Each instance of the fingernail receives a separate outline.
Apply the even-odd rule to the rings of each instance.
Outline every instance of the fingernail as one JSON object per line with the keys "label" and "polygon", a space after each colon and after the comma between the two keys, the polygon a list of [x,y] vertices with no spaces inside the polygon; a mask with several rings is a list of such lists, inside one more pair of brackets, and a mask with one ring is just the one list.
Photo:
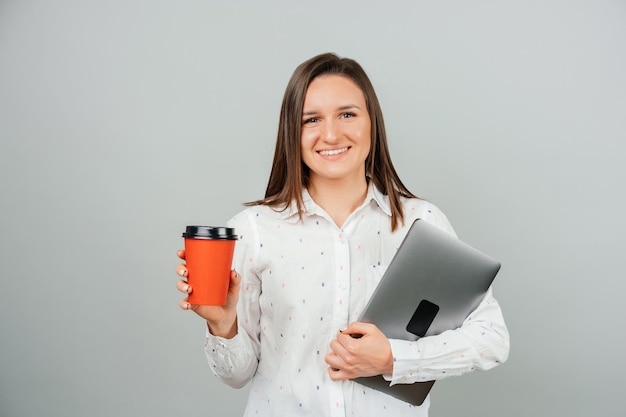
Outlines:
{"label": "fingernail", "polygon": [[186,274],[187,270],[183,268],[183,270],[182,268],[179,272],[179,273],[182,277],[183,276]]}
{"label": "fingernail", "polygon": [[190,288],[190,285],[186,285],[184,288],[184,292],[188,293]]}
{"label": "fingernail", "polygon": [[190,303],[186,303],[185,308],[187,310],[189,310],[191,307]]}

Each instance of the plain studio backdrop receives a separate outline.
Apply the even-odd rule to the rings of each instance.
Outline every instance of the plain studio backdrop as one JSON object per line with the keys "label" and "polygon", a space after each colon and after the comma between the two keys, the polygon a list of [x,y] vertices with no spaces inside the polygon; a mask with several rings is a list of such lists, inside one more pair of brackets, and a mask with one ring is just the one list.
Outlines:
{"label": "plain studio backdrop", "polygon": [[511,359],[498,369],[442,381],[432,391],[431,416],[623,416],[626,408],[624,360],[626,317],[622,310],[625,285],[626,27],[626,2],[605,0],[318,2],[268,1],[223,2],[146,0],[82,1],[0,0],[0,228],[2,277],[0,291],[0,416],[237,416],[243,412],[248,389],[234,390],[218,382],[204,361],[204,323],[194,314],[180,310],[174,270],[185,224],[223,224],[247,201],[262,197],[271,166],[280,102],[288,79],[299,62],[328,50],[358,60],[370,75],[384,110],[391,152],[400,175],[410,190],[442,207],[462,239],[503,262],[494,288],[512,335]]}

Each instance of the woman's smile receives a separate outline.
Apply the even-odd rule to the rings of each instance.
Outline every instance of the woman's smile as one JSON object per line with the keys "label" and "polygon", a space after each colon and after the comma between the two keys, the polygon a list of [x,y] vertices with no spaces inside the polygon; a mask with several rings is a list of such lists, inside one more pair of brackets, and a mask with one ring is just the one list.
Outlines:
{"label": "woman's smile", "polygon": [[323,156],[334,156],[345,153],[349,150],[349,147],[345,147],[343,148],[328,150],[324,150],[318,151],[319,154]]}

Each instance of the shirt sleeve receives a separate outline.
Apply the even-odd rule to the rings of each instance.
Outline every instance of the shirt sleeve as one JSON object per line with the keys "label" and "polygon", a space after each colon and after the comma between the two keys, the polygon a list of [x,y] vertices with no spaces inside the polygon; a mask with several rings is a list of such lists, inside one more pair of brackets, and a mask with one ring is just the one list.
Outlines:
{"label": "shirt sleeve", "polygon": [[[499,305],[494,296],[490,287],[479,305],[465,320],[460,328],[443,332],[438,335],[421,338],[416,341],[390,339],[394,363],[393,374],[384,376],[392,384],[437,380],[478,370],[488,370],[504,362],[508,358],[510,342],[509,334]],[[446,216],[436,206],[432,206],[428,214],[424,219],[451,234],[456,235]]]}
{"label": "shirt sleeve", "polygon": [[393,372],[390,379],[391,385],[399,383],[412,383],[416,382],[442,379],[451,376],[456,376],[476,370],[488,370],[507,360],[509,351],[509,335],[499,305],[493,296],[490,288],[479,306],[469,315],[459,329],[446,331],[438,335],[421,338],[413,342],[394,339],[390,340],[394,363]]}
{"label": "shirt sleeve", "polygon": [[228,222],[228,227],[234,227],[239,239],[236,244],[233,259],[233,267],[242,277],[237,313],[238,333],[231,339],[216,337],[206,330],[205,351],[208,362],[213,373],[223,382],[235,388],[240,388],[250,381],[258,366],[260,351],[259,327],[260,317],[259,299],[261,284],[255,265],[251,260],[256,259],[257,243],[258,237],[253,223],[249,217],[249,211],[245,210]]}

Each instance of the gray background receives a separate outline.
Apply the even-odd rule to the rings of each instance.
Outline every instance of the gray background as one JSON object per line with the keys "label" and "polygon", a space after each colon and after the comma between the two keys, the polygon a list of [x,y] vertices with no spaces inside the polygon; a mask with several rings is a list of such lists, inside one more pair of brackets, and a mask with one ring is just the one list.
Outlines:
{"label": "gray background", "polygon": [[203,1],[56,1],[0,0],[0,226],[2,279],[0,285],[0,415],[13,417],[50,416],[240,416],[247,392],[224,387],[211,375],[203,355],[203,324],[196,316],[179,310],[174,267],[184,225],[191,223],[221,224],[239,209],[241,203],[263,195],[271,163],[280,102],[288,79],[296,65],[315,54],[331,51],[359,60],[372,78],[385,113],[392,154],[400,175],[411,190],[442,207],[463,239],[504,263],[495,288],[513,338],[509,362],[497,369],[440,382],[433,390],[431,416],[624,416],[624,353],[626,320],[621,308],[624,290],[625,248],[626,60],[626,2],[605,0],[463,1],[349,2],[241,1],[227,5]]}

